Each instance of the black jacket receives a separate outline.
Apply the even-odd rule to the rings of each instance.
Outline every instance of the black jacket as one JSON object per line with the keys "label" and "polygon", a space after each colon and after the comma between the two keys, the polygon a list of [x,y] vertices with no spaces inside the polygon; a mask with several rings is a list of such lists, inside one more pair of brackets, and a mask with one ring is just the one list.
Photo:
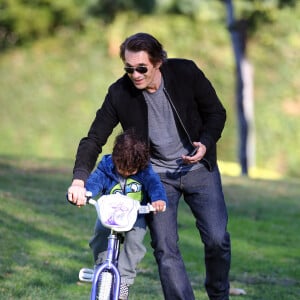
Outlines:
{"label": "black jacket", "polygon": [[[165,93],[172,106],[176,121],[178,126],[183,126],[191,142],[195,141],[199,141],[207,147],[207,151],[204,158],[204,162],[210,170],[216,163],[216,143],[220,137],[226,120],[226,112],[219,99],[214,89],[209,81],[195,63],[189,60],[179,59],[169,59],[163,63],[160,69],[164,79]],[[147,140],[148,138],[147,106],[141,90],[136,88],[126,74],[110,86],[102,106],[98,111],[89,131],[87,136],[81,140],[77,151],[76,159],[73,174],[73,179],[81,179],[85,181],[94,167],[99,154],[115,126],[120,123],[124,131],[125,130],[132,127]]]}

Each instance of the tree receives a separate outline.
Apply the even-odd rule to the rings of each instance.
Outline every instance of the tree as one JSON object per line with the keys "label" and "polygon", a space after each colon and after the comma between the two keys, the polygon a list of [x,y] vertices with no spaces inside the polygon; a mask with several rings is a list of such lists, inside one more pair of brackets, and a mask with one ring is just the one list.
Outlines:
{"label": "tree", "polygon": [[[249,159],[250,155],[253,159],[254,153],[248,149],[250,149],[249,130],[253,130],[253,112],[253,101],[253,97],[248,95],[252,95],[252,78],[251,65],[246,59],[247,31],[247,20],[243,19],[236,21],[234,14],[234,8],[231,0],[227,0],[225,1],[227,12],[227,25],[230,32],[236,64],[236,103],[239,134],[239,153],[238,155],[241,167],[241,171],[242,175],[248,175]],[[250,89],[247,94],[245,93],[246,81],[250,85]],[[252,146],[254,141],[252,139]]]}
{"label": "tree", "polygon": [[0,0],[0,51],[9,47],[22,44],[28,41],[31,41],[37,38],[44,37],[49,35],[56,31],[56,29],[62,26],[72,26],[77,28],[81,28],[85,18],[86,5],[84,1],[80,3],[76,0],[65,1],[57,0],[42,0],[28,1],[16,0],[12,1],[6,0]]}
{"label": "tree", "polygon": [[244,16],[237,20],[235,16],[233,2],[230,0],[220,0],[226,4],[227,18],[227,25],[230,32],[236,65],[236,102],[238,125],[239,141],[238,150],[238,154],[242,175],[248,175],[248,168],[254,164],[255,158],[254,118],[253,107],[253,69],[250,63],[247,59],[246,54],[248,38],[248,34],[254,34],[261,24],[273,21],[272,14],[272,10],[282,8],[285,6],[292,6],[296,4],[296,0],[283,0],[273,1],[273,5],[263,6],[267,2],[271,2],[264,0],[260,1],[252,0],[244,0],[243,3],[253,3],[253,6],[250,12],[244,12]]}

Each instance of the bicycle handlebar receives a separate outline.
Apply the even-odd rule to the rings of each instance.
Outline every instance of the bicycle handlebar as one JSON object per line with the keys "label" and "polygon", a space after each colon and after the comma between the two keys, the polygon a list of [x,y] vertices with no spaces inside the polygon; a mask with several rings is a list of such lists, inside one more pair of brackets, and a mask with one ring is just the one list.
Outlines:
{"label": "bicycle handlebar", "polygon": [[[149,203],[146,205],[141,205],[139,208],[139,213],[142,214],[146,214],[151,212],[155,212],[157,210]],[[93,199],[92,198],[92,192],[88,191],[86,193],[86,204],[91,204],[95,206],[96,208],[97,204],[97,201]],[[69,203],[73,205],[76,205],[76,203],[74,203],[68,200],[68,195],[66,195],[66,197]]]}
{"label": "bicycle handlebar", "polygon": [[133,226],[136,221],[138,214],[147,214],[157,210],[149,203],[146,205],[140,205],[139,201],[133,199],[125,195],[119,194],[102,195],[97,201],[91,197],[91,193],[87,192],[86,195],[87,200],[86,203],[94,206],[96,210],[99,219],[104,226],[118,232],[125,232],[130,230]]}
{"label": "bicycle handlebar", "polygon": [[91,198],[92,200],[92,192],[88,191],[86,193],[86,200],[87,198],[86,202],[88,205]]}
{"label": "bicycle handlebar", "polygon": [[[139,209],[138,210],[139,214],[146,214],[151,212],[155,212],[157,210],[149,203],[146,204],[148,205],[140,205]],[[86,204],[91,204],[95,206],[97,210],[99,207],[97,202],[98,201],[92,198],[92,193],[89,191],[87,191],[86,194]]]}

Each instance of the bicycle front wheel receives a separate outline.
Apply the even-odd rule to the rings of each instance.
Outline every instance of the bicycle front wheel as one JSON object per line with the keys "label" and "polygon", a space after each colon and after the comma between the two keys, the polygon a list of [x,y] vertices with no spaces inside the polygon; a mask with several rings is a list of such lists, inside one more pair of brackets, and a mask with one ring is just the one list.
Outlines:
{"label": "bicycle front wheel", "polygon": [[113,277],[112,273],[105,271],[101,274],[101,281],[99,285],[98,292],[98,300],[109,300],[111,299],[112,289],[112,281]]}

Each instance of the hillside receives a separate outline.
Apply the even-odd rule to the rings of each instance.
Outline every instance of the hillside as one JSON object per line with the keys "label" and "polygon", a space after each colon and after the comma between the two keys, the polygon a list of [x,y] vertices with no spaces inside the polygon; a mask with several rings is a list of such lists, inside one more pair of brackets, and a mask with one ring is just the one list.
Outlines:
{"label": "hillside", "polygon": [[[122,75],[122,64],[118,56],[118,46],[125,36],[137,31],[148,31],[160,39],[168,52],[169,57],[183,57],[195,60],[211,80],[215,87],[228,112],[228,118],[223,137],[219,144],[219,159],[228,162],[237,162],[237,125],[235,111],[234,88],[234,63],[230,39],[225,24],[216,18],[211,18],[195,21],[176,16],[145,16],[140,18],[129,15],[120,15],[112,25],[106,27],[91,23],[86,31],[79,34],[68,30],[63,30],[55,37],[41,40],[22,48],[12,50],[2,54],[0,58],[0,121],[0,156],[18,156],[63,159],[73,160],[79,139],[85,135],[97,109],[101,104],[109,84]],[[250,41],[248,48],[248,57],[254,67],[255,81],[254,79],[256,150],[256,161],[257,167],[271,170],[285,176],[300,176],[299,166],[300,158],[296,151],[300,146],[300,139],[298,131],[300,127],[300,103],[299,92],[300,64],[299,21],[300,11],[299,6],[292,12],[288,10],[282,11],[275,25],[267,25],[259,30],[258,34]]]}

